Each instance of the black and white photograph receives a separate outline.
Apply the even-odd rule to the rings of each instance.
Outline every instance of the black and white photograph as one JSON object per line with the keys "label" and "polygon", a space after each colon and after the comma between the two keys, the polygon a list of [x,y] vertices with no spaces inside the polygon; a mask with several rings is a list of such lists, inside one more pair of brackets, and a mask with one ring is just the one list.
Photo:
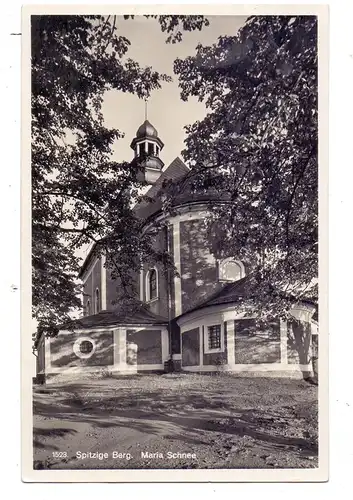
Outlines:
{"label": "black and white photograph", "polygon": [[318,210],[325,195],[319,194],[319,179],[325,175],[320,145],[320,114],[325,102],[320,101],[320,63],[319,38],[326,29],[318,10],[294,9],[281,13],[252,9],[236,14],[194,12],[150,9],[86,9],[86,13],[51,13],[44,8],[27,13],[29,86],[29,202],[26,216],[30,219],[30,317],[26,323],[26,377],[31,409],[31,467],[37,478],[49,471],[89,471],[120,470],[137,474],[142,471],[199,472],[198,480],[211,481],[213,470],[233,472],[259,471],[289,479],[291,471],[308,475],[326,471],[326,445],[322,448],[318,422],[327,419],[319,399],[326,370],[327,326],[322,317],[319,232],[323,229]]}

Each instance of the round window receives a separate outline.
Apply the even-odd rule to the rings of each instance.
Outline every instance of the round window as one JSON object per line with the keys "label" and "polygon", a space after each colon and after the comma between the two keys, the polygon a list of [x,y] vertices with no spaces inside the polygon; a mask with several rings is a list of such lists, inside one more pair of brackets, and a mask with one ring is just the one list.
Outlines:
{"label": "round window", "polygon": [[88,354],[92,352],[93,348],[93,343],[89,341],[85,340],[81,342],[79,348],[80,352],[84,354]]}
{"label": "round window", "polygon": [[94,353],[97,347],[97,346],[94,340],[88,337],[80,337],[74,342],[73,347],[73,351],[77,357],[84,359],[86,358],[90,358]]}

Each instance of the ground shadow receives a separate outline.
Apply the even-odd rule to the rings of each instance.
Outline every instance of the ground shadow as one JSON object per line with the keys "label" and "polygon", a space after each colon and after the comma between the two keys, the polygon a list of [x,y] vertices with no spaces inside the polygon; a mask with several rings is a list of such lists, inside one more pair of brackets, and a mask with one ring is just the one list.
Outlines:
{"label": "ground shadow", "polygon": [[[69,386],[62,386],[63,390],[60,398],[58,388],[50,394],[41,394],[34,399],[34,413],[40,416],[67,422],[89,424],[95,428],[116,428],[117,434],[120,428],[128,428],[144,433],[168,436],[168,439],[175,439],[192,444],[208,444],[207,434],[213,433],[226,438],[247,436],[264,444],[269,444],[274,447],[294,450],[298,455],[317,454],[317,422],[310,412],[298,413],[298,403],[294,400],[291,405],[281,403],[281,395],[277,395],[278,404],[274,408],[270,407],[263,409],[254,406],[254,398],[251,406],[238,403],[237,395],[230,390],[220,394],[219,390],[211,389],[202,391],[198,390],[173,391],[165,392],[159,390],[137,391],[127,388],[120,388],[116,391],[108,386],[102,386],[95,397],[89,384],[73,384]],[[78,432],[74,429],[61,428],[45,430],[34,429],[35,438],[54,436],[60,437]],[[290,432],[294,425],[309,423],[311,431],[304,437],[292,436]],[[314,388],[300,384],[300,390],[306,386],[308,391]]]}

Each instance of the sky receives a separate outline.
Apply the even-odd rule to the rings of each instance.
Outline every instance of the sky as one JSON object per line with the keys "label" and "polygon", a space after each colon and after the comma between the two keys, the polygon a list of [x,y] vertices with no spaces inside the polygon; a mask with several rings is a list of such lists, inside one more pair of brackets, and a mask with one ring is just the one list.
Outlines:
{"label": "sky", "polygon": [[[173,82],[163,83],[161,89],[153,91],[148,102],[148,119],[158,131],[159,136],[165,145],[160,156],[166,168],[177,156],[181,157],[181,153],[184,148],[184,141],[186,137],[184,127],[204,118],[207,108],[194,97],[185,102],[180,99],[180,91],[177,78],[173,72],[173,63],[176,58],[182,59],[196,54],[196,46],[200,43],[206,46],[216,43],[219,36],[225,35],[234,36],[244,24],[247,18],[243,16],[222,16],[208,16],[210,24],[200,31],[184,32],[182,41],[175,44],[164,43],[168,35],[162,32],[156,19],[148,19],[143,16],[137,16],[133,19],[125,20],[122,16],[118,16],[116,24],[118,29],[117,34],[128,38],[131,43],[126,56],[136,61],[142,66],[150,66],[158,72],[167,74],[173,78]],[[115,161],[130,161],[134,155],[130,145],[138,129],[145,119],[145,102],[134,95],[113,90],[106,93],[102,111],[106,126],[117,129],[126,135],[115,143],[113,153]],[[91,244],[79,251],[80,257],[85,258],[91,247]]]}
{"label": "sky", "polygon": [[[155,127],[165,145],[161,157],[167,167],[179,155],[184,148],[185,133],[182,127],[203,118],[206,112],[205,106],[192,97],[188,102],[181,101],[177,78],[173,73],[173,62],[178,57],[183,59],[196,53],[195,48],[197,44],[210,45],[216,42],[219,35],[235,35],[239,28],[245,23],[246,17],[236,16],[209,16],[210,25],[199,31],[184,33],[182,42],[174,44],[165,44],[167,35],[161,31],[159,23],[154,19],[147,19],[142,16],[137,16],[132,20],[125,20],[121,17],[117,18],[118,34],[125,36],[130,40],[131,44],[127,55],[142,66],[150,66],[155,70],[172,76],[174,82],[164,83],[162,88],[151,93],[148,105],[148,119]],[[135,136],[137,129],[143,122],[145,118],[145,108],[144,101],[130,94],[110,90],[106,95],[103,108],[103,113],[107,126],[116,128],[125,133],[125,137],[119,141],[114,149],[114,157],[119,161],[128,161],[132,158],[131,141]]]}

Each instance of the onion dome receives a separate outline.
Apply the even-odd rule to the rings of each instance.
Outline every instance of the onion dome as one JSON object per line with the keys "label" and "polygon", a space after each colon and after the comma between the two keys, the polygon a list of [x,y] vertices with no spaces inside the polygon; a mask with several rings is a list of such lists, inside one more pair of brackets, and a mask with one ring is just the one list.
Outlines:
{"label": "onion dome", "polygon": [[136,133],[136,138],[146,138],[144,137],[151,138],[156,138],[158,137],[158,133],[155,127],[146,119],[144,123],[139,127]]}

